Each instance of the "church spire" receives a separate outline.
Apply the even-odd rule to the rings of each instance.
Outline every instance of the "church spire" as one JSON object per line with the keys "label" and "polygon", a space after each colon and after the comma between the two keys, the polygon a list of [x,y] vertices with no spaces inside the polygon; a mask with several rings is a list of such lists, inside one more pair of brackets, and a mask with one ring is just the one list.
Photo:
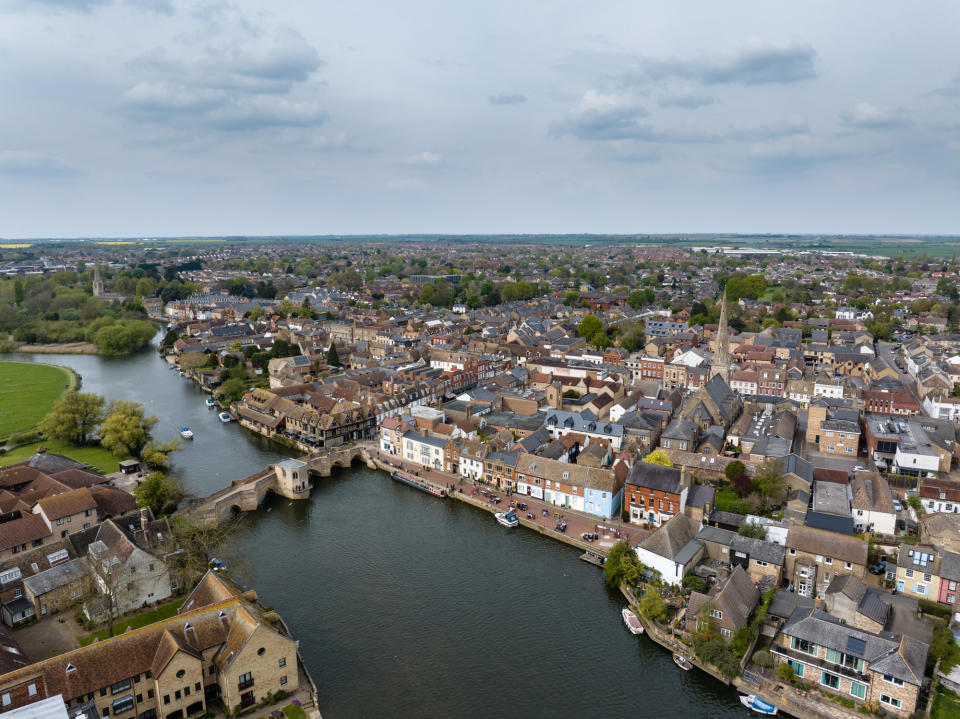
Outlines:
{"label": "church spire", "polygon": [[93,289],[93,293],[94,297],[100,297],[104,295],[104,286],[98,264],[94,264]]}
{"label": "church spire", "polygon": [[725,382],[729,383],[729,370],[730,366],[729,349],[729,337],[727,319],[726,287],[724,291],[721,303],[721,309],[716,338],[714,358],[711,369],[711,377],[719,375],[723,378]]}

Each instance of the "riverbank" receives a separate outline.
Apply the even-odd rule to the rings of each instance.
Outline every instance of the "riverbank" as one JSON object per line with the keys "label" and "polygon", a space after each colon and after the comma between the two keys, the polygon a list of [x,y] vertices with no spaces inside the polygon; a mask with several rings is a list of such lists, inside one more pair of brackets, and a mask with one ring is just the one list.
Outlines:
{"label": "riverbank", "polygon": [[94,344],[87,342],[70,342],[72,343],[48,344],[24,344],[16,346],[12,351],[21,353],[42,354],[80,354],[84,355],[99,354],[103,352]]}

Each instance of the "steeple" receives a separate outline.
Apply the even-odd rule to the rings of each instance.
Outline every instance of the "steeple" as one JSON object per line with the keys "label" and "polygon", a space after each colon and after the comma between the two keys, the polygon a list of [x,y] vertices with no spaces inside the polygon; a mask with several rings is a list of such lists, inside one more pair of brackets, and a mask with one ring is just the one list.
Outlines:
{"label": "steeple", "polygon": [[104,286],[99,269],[99,267],[96,263],[94,266],[93,287],[93,293],[94,297],[100,297],[104,295]]}
{"label": "steeple", "polygon": [[726,288],[723,294],[720,315],[715,343],[715,351],[710,373],[711,377],[719,375],[723,378],[725,382],[729,383],[729,369],[730,365],[729,350],[729,339],[727,317]]}

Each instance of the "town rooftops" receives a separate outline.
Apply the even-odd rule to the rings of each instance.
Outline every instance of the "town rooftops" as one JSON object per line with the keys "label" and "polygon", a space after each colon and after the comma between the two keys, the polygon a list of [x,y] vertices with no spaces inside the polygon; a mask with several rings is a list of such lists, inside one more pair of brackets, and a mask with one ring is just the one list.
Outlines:
{"label": "town rooftops", "polygon": [[786,547],[807,553],[837,559],[859,565],[866,565],[868,548],[865,542],[857,538],[809,527],[791,526],[788,531],[786,543]]}
{"label": "town rooftops", "polygon": [[628,484],[678,495],[682,490],[682,473],[680,469],[653,464],[647,462],[639,461],[632,466],[626,480]]}
{"label": "town rooftops", "polygon": [[38,500],[37,505],[49,521],[91,510],[95,510],[97,505],[89,489],[84,487],[48,497]]}

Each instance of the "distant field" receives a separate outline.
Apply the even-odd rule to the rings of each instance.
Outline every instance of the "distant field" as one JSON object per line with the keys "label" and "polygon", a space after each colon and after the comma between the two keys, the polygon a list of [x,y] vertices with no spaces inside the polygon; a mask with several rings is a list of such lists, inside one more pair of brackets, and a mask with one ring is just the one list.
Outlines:
{"label": "distant field", "polygon": [[67,456],[78,461],[92,466],[107,474],[119,471],[119,460],[112,453],[98,445],[79,447],[75,447],[69,443],[54,441],[44,441],[19,447],[8,452],[0,457],[0,467],[10,465],[27,459],[35,454],[38,447],[42,444],[48,452]]}
{"label": "distant field", "polygon": [[0,361],[0,438],[35,427],[49,411],[55,401],[70,388],[74,387],[76,379],[74,373],[68,369],[60,366],[28,362]]}

